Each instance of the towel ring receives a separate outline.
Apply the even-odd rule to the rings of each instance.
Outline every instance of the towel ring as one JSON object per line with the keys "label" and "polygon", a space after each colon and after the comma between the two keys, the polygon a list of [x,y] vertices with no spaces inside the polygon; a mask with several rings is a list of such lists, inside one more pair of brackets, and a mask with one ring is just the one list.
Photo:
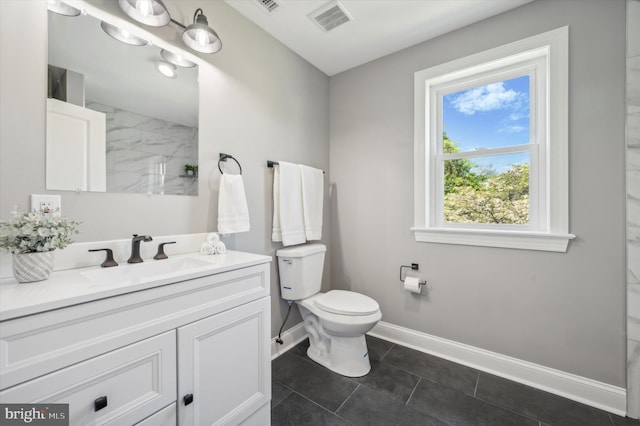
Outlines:
{"label": "towel ring", "polygon": [[221,174],[223,174],[223,172],[220,166],[221,161],[222,162],[226,162],[228,160],[226,159],[231,159],[235,161],[239,168],[239,174],[242,175],[242,168],[240,164],[237,159],[236,159],[232,156],[224,153],[220,153],[219,155],[218,168]]}

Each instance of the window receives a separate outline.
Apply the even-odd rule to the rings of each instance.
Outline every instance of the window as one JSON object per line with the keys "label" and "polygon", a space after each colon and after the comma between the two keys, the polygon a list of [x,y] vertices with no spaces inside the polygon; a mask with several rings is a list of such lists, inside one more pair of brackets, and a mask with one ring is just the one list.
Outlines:
{"label": "window", "polygon": [[413,229],[417,241],[566,252],[568,241],[575,237],[568,233],[568,58],[568,27],[559,29],[451,62],[420,71],[415,74],[415,222]]}

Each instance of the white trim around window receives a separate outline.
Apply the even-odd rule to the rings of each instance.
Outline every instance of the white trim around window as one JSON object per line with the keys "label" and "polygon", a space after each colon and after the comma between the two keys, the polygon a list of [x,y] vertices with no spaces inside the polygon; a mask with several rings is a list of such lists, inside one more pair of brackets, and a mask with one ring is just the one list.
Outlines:
{"label": "white trim around window", "polygon": [[[417,242],[441,243],[563,252],[567,250],[569,240],[575,238],[568,229],[568,27],[564,27],[477,54],[416,72],[415,84],[414,201],[414,235]],[[526,225],[516,225],[447,223],[443,222],[442,158],[456,158],[462,155],[442,154],[442,95],[465,87],[472,87],[520,75],[530,75],[531,82],[531,131],[533,135],[531,144],[518,147],[492,149],[476,152],[470,155],[497,154],[519,151],[529,153],[531,158],[530,187],[530,222]]]}

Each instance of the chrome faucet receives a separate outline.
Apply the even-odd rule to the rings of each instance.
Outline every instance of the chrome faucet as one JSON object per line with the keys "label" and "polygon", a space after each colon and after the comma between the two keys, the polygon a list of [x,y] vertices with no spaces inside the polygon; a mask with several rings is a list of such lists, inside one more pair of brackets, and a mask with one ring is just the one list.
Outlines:
{"label": "chrome faucet", "polygon": [[133,234],[131,255],[127,262],[130,263],[139,263],[144,262],[140,255],[140,242],[142,241],[147,242],[152,241],[152,237],[147,235],[139,236],[137,234]]}

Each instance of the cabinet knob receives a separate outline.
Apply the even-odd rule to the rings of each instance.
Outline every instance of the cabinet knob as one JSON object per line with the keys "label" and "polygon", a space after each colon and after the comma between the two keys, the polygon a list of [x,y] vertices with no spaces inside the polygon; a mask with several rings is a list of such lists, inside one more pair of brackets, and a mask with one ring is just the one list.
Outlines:
{"label": "cabinet knob", "polygon": [[96,411],[96,412],[104,408],[108,405],[107,396],[103,396],[94,400],[94,411]]}
{"label": "cabinet knob", "polygon": [[190,405],[193,401],[193,394],[188,394],[183,397],[184,404],[185,406]]}

